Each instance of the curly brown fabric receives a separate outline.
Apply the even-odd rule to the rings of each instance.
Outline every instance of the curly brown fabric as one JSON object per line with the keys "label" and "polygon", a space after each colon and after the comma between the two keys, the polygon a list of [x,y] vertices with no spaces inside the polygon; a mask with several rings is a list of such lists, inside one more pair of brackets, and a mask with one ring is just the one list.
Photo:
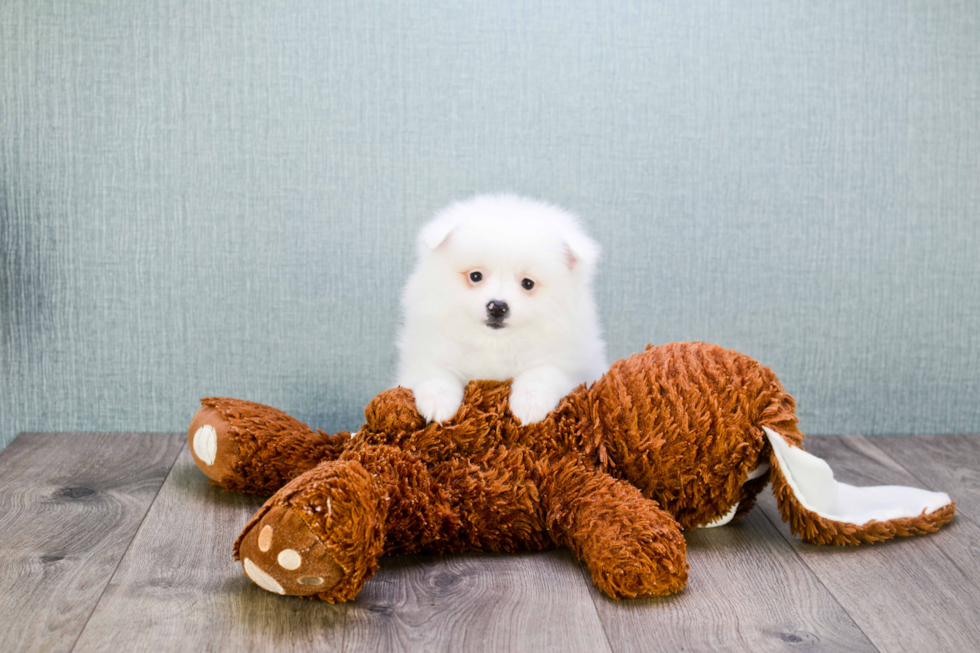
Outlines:
{"label": "curly brown fabric", "polygon": [[[509,383],[477,381],[468,384],[460,411],[444,424],[425,424],[408,389],[396,388],[376,396],[365,410],[365,424],[357,434],[318,432],[273,408],[239,400],[208,398],[192,422],[188,437],[207,424],[218,434],[214,462],[194,457],[210,479],[231,490],[275,494],[251,520],[235,544],[235,553],[268,589],[332,601],[350,600],[376,569],[379,555],[425,551],[515,551],[567,546],[589,567],[595,584],[611,598],[665,595],[683,589],[687,578],[686,548],[681,530],[714,522],[737,505],[736,518],[747,512],[771,477],[782,514],[795,532],[816,543],[858,543],[933,531],[953,517],[953,505],[917,518],[856,526],[826,521],[802,508],[786,485],[762,427],[767,426],[801,448],[804,435],[796,428],[795,405],[771,370],[744,355],[700,342],[656,346],[615,363],[601,381],[574,389],[544,421],[524,426],[508,411]],[[766,462],[772,469],[749,482],[748,474]]]}

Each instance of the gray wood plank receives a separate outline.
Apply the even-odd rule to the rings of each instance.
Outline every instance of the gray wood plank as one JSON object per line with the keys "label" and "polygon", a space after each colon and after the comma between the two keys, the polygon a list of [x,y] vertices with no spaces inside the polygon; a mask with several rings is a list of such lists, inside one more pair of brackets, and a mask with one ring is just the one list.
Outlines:
{"label": "gray wood plank", "polygon": [[443,556],[409,556],[383,559],[381,569],[350,606],[347,618],[346,651],[610,651],[589,589],[570,550],[511,554],[467,554]]}
{"label": "gray wood plank", "polygon": [[902,436],[873,438],[873,444],[902,465],[923,484],[948,493],[957,503],[958,518],[965,518],[980,524],[980,435],[930,435],[908,437]]}
{"label": "gray wood plank", "polygon": [[262,498],[227,492],[208,483],[185,446],[143,524],[78,641],[76,651],[255,650],[342,650],[346,606],[271,594],[252,584],[232,557],[232,544],[243,526],[263,502]]}
{"label": "gray wood plank", "polygon": [[69,650],[83,628],[173,464],[185,438],[175,434],[51,434],[25,433],[17,437],[0,455],[0,611],[4,624],[0,631],[0,651]]}
{"label": "gray wood plank", "polygon": [[165,475],[184,440],[181,435],[31,434],[19,437],[0,457],[0,611],[7,625],[0,633],[0,650],[67,650],[83,627],[77,650],[317,649],[322,650],[597,650],[825,648],[855,650],[968,650],[980,637],[980,599],[973,590],[980,580],[977,515],[980,439],[961,436],[874,439],[825,437],[808,439],[808,449],[829,461],[842,481],[863,484],[902,483],[946,490],[957,499],[961,516],[938,534],[867,547],[815,547],[791,537],[767,492],[761,508],[735,526],[687,532],[692,577],[685,593],[662,599],[612,602],[593,588],[586,572],[567,551],[505,555],[412,556],[386,559],[355,602],[338,606],[271,595],[250,584],[230,556],[231,542],[262,499],[225,492],[206,483],[186,449]]}
{"label": "gray wood plank", "polygon": [[756,508],[737,523],[713,529],[697,529],[684,533],[688,543],[689,583],[682,593],[669,597],[641,600],[613,601],[593,588],[593,597],[614,651],[732,650],[737,651],[821,650],[872,651],[876,650],[849,616],[798,558],[763,515]]}
{"label": "gray wood plank", "polygon": [[[980,613],[980,595],[976,590],[980,577],[980,563],[976,543],[980,541],[980,528],[970,520],[960,517],[937,533],[920,537],[899,539],[880,544],[855,547],[816,546],[801,542],[792,536],[780,517],[772,495],[767,492],[760,503],[764,512],[801,559],[816,575],[881,651],[936,650],[961,651],[975,649],[980,636],[976,615]],[[828,461],[839,480],[858,485],[895,484],[923,486],[914,476],[865,437],[825,437],[807,439],[807,449]],[[946,489],[938,482],[934,490]]]}

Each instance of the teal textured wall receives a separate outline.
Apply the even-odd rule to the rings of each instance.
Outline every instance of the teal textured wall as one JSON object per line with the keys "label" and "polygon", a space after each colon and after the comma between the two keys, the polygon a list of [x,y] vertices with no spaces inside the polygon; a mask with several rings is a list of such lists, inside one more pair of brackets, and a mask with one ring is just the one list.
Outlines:
{"label": "teal textured wall", "polygon": [[419,224],[449,200],[480,191],[509,190],[551,200],[580,213],[605,249],[597,289],[612,357],[624,356],[650,342],[702,339],[741,350],[772,366],[798,400],[806,433],[978,432],[980,424],[980,4],[973,2],[643,2],[403,2],[84,2],[0,1],[0,447],[21,430],[182,430],[202,395],[225,394],[271,403],[326,429],[357,427],[366,401],[393,381],[398,292],[411,265],[412,239]]}

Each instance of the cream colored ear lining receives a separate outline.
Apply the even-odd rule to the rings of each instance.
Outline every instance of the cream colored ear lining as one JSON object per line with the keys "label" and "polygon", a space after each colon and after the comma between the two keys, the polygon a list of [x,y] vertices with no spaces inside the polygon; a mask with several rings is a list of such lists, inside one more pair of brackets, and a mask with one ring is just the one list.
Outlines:
{"label": "cream colored ear lining", "polygon": [[735,503],[725,515],[701,527],[702,528],[714,528],[728,524],[735,516],[739,503]]}
{"label": "cream colored ear lining", "polygon": [[924,512],[928,514],[951,503],[951,499],[946,493],[929,491],[905,486],[881,486],[857,487],[838,482],[828,464],[823,460],[796,447],[792,447],[776,432],[763,426],[779,463],[779,470],[801,506],[827,520],[848,523],[860,526],[873,520],[881,522],[896,519],[918,517]]}
{"label": "cream colored ear lining", "polygon": [[[736,502],[726,514],[711,522],[700,527],[703,528],[712,528],[722,526],[727,524],[733,519],[740,504]],[[769,463],[764,462],[748,473],[746,477],[746,482],[753,480],[760,477],[768,471],[770,467]]]}

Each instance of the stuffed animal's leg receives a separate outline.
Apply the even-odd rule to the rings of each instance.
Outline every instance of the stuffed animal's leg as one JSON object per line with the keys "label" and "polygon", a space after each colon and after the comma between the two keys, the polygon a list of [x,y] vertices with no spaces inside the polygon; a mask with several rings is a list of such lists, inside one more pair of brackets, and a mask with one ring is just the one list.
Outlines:
{"label": "stuffed animal's leg", "polygon": [[411,453],[388,446],[376,446],[346,453],[339,460],[325,462],[293,480],[269,499],[244,528],[235,545],[235,556],[242,561],[246,574],[257,584],[267,590],[281,594],[317,597],[331,602],[351,600],[377,568],[379,556],[386,553],[420,550],[454,534],[459,528],[459,521],[443,488],[434,483],[427,468]]}
{"label": "stuffed animal's leg", "polygon": [[955,504],[947,494],[902,486],[857,487],[838,482],[826,462],[796,446],[792,446],[774,429],[763,427],[772,447],[771,461],[773,490],[783,517],[790,525],[792,532],[813,543],[847,545],[878,542],[898,536],[908,536],[934,532],[951,520],[955,513]]}
{"label": "stuffed animal's leg", "polygon": [[201,400],[202,406],[192,419],[188,431],[190,448],[196,462],[205,475],[226,489],[249,493],[272,494],[287,482],[325,460],[336,459],[350,435],[344,432],[332,435],[310,429],[304,424],[277,409],[251,402],[225,398],[206,398]]}
{"label": "stuffed animal's leg", "polygon": [[590,568],[595,585],[612,598],[629,598],[670,594],[682,590],[687,581],[686,545],[677,522],[651,499],[644,498],[638,489],[628,483],[573,463],[559,464],[553,475],[547,498],[548,524],[559,543],[566,545]]}
{"label": "stuffed animal's leg", "polygon": [[377,567],[377,559],[382,553],[384,537],[384,521],[387,509],[383,504],[383,496],[374,478],[357,461],[339,460],[325,462],[291,481],[272,496],[247,524],[235,544],[234,551],[249,578],[262,588],[275,593],[302,596],[317,596],[330,602],[351,599]]}

